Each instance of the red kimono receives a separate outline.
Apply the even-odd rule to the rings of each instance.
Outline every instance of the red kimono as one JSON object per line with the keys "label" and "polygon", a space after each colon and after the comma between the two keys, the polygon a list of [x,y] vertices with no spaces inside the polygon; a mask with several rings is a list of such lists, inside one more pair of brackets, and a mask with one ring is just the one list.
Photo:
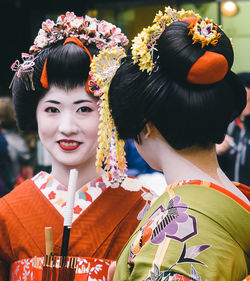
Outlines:
{"label": "red kimono", "polygon": [[[120,186],[116,188],[109,187],[105,188],[102,192],[77,218],[72,225],[69,244],[68,255],[87,258],[95,258],[111,260],[116,260],[122,248],[132,233],[135,229],[139,222],[137,217],[145,206],[150,198],[150,193],[142,187],[138,189],[138,181],[134,179],[137,183],[137,191],[132,191],[132,185],[133,181],[131,178],[127,189]],[[44,227],[51,226],[53,230],[54,252],[55,255],[60,255],[63,229],[63,217],[49,201],[31,179],[26,181],[14,189],[11,193],[0,199],[0,281],[16,280],[9,276],[10,267],[15,261],[36,256],[41,257],[45,255],[45,242]]]}

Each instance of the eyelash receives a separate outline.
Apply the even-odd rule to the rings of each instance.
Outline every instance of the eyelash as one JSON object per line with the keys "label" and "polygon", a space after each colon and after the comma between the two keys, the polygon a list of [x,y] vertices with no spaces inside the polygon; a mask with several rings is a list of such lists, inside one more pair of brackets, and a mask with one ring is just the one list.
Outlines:
{"label": "eyelash", "polygon": [[55,107],[49,107],[45,109],[46,112],[51,113],[57,113],[60,111]]}
{"label": "eyelash", "polygon": [[[84,107],[80,107],[77,111],[78,112],[82,112],[82,113],[94,111],[92,109],[86,106],[82,106]],[[45,109],[46,112],[51,113],[57,113],[60,111],[55,107],[49,107]]]}
{"label": "eyelash", "polygon": [[[86,106],[82,106],[84,107],[80,107],[77,111],[78,112],[89,112],[94,111],[92,109]],[[83,109],[85,110],[80,110]]]}

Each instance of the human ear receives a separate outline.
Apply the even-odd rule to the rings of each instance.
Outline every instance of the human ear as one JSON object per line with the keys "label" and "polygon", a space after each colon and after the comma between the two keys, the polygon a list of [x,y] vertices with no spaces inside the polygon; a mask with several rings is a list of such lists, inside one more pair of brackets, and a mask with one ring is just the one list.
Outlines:
{"label": "human ear", "polygon": [[144,130],[145,132],[145,139],[148,139],[150,136],[152,132],[152,125],[150,124],[148,123],[150,122],[146,123]]}

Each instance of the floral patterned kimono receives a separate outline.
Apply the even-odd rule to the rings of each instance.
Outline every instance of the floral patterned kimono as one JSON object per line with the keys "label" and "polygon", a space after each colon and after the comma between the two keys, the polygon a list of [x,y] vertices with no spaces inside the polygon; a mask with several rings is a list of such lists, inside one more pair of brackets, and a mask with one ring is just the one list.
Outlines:
{"label": "floral patterned kimono", "polygon": [[[89,280],[106,280],[108,267],[112,260],[116,260],[120,251],[149,207],[153,194],[141,186],[138,180],[127,177],[120,186],[112,185],[109,178],[103,176],[95,179],[85,185],[76,192],[72,227],[70,235],[68,254],[70,256],[77,257],[77,266],[79,270],[76,274],[76,280],[87,280],[78,278],[84,270]],[[26,181],[14,189],[11,193],[0,199],[0,281],[42,280],[37,277],[37,266],[42,268],[43,258],[45,251],[45,227],[52,227],[53,237],[54,255],[60,255],[63,230],[63,217],[66,203],[67,189],[45,172],[41,172],[30,180]],[[36,260],[36,268],[33,266]]]}
{"label": "floral patterned kimono", "polygon": [[152,281],[188,280],[205,281],[241,281],[249,274],[250,268],[250,206],[230,192],[221,187],[209,182],[191,180],[193,181],[184,181],[168,186],[166,190],[151,207],[123,250],[118,260],[114,280]]}

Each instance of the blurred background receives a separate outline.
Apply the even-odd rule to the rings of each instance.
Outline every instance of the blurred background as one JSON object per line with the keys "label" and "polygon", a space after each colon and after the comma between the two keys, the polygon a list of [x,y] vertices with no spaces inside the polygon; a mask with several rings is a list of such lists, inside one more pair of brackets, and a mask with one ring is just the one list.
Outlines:
{"label": "blurred background", "polygon": [[50,18],[55,20],[57,16],[68,11],[72,11],[78,16],[86,14],[99,19],[105,19],[121,27],[124,33],[131,39],[144,27],[151,24],[156,12],[168,5],[177,8],[193,9],[204,17],[208,17],[218,24],[221,24],[226,33],[231,37],[234,44],[235,56],[235,60],[233,68],[234,72],[250,71],[250,58],[249,54],[250,50],[250,0],[232,1],[225,1],[219,0],[215,1],[177,0],[164,1],[150,0],[69,0],[45,0],[41,1],[33,0],[1,0],[1,16],[2,20],[1,45],[1,64],[0,87],[2,88],[1,95],[8,93],[8,87],[14,73],[10,70],[10,66],[16,59],[20,59],[21,52],[27,52],[37,34],[43,20]]}

